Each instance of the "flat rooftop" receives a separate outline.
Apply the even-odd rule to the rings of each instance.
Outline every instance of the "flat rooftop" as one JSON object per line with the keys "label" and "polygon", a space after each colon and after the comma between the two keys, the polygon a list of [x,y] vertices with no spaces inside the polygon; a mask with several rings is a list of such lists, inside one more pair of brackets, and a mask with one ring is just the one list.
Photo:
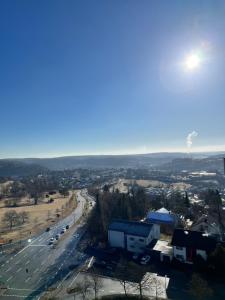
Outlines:
{"label": "flat rooftop", "polygon": [[173,247],[169,245],[169,242],[167,241],[162,240],[158,240],[154,247],[153,246],[153,250],[158,251],[164,254],[168,255],[172,255],[172,253]]}

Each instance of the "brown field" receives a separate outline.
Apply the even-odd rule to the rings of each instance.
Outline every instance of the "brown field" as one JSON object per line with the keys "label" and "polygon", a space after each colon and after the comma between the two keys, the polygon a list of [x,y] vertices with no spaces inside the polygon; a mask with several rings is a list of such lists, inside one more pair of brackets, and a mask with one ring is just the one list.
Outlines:
{"label": "brown field", "polygon": [[[69,200],[71,196],[76,198],[76,193],[71,191],[68,197],[64,197],[59,194],[56,194],[50,197],[54,199],[54,203],[47,203],[47,198],[40,201],[38,205],[34,205],[24,206],[9,208],[4,207],[4,200],[1,201],[0,212],[0,228],[1,238],[6,242],[10,240],[14,241],[20,239],[29,237],[46,228],[58,220],[58,219],[67,215],[76,208],[76,200],[69,204]],[[3,217],[6,211],[15,210],[17,213],[25,211],[29,214],[29,220],[25,224],[15,227],[13,227],[11,231],[3,222]],[[21,203],[27,202],[27,199],[22,199]],[[59,218],[56,216],[56,212],[60,214]]]}
{"label": "brown field", "polygon": [[173,183],[169,185],[160,181],[154,180],[142,180],[124,179],[119,179],[117,183],[114,185],[114,189],[119,189],[120,192],[125,193],[127,192],[127,185],[134,184],[136,184],[144,188],[154,187],[155,188],[163,188],[170,187],[171,189],[178,190],[182,190],[188,189],[192,185],[181,182],[177,183]]}

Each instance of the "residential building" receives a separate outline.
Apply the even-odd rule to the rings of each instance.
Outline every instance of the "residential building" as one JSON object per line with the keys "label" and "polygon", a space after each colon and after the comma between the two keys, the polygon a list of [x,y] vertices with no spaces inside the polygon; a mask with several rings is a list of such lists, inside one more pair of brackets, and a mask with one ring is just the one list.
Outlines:
{"label": "residential building", "polygon": [[179,229],[175,229],[174,233],[173,234],[171,245],[173,246],[173,257],[182,262],[192,264],[194,261],[197,255],[200,255],[205,261],[210,253],[215,249],[217,243],[215,239],[211,237],[205,235],[205,234],[201,232]]}
{"label": "residential building", "polygon": [[177,224],[178,220],[177,216],[171,213],[166,208],[162,207],[162,208],[156,211],[151,211],[147,214],[146,221],[147,222],[160,225],[161,232],[171,233],[173,231]]}
{"label": "residential building", "polygon": [[219,238],[221,234],[220,227],[216,218],[210,215],[203,215],[203,216],[193,223],[190,229],[194,231],[200,231],[212,236],[218,237]]}
{"label": "residential building", "polygon": [[153,239],[159,239],[160,235],[160,229],[159,225],[155,224],[151,224],[143,222],[138,222],[123,220],[114,220],[110,225],[108,231],[108,240],[111,247],[115,247],[127,250],[127,251],[137,253],[141,253],[145,252],[146,247],[150,244]]}

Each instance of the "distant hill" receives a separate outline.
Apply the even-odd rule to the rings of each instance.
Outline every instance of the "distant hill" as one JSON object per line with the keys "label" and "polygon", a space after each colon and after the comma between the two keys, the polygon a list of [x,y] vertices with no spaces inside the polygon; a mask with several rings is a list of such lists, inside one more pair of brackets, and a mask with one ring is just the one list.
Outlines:
{"label": "distant hill", "polygon": [[159,168],[161,169],[175,171],[180,171],[184,170],[191,171],[207,171],[211,172],[218,171],[222,173],[224,172],[224,168],[223,159],[225,156],[225,154],[220,155],[210,156],[206,158],[201,159],[185,158],[179,158],[172,160],[172,161],[165,164],[160,165]]}
{"label": "distant hill", "polygon": [[172,161],[172,159],[179,157],[186,157],[186,154],[180,153],[155,153],[151,154],[129,155],[103,155],[81,156],[73,156],[52,158],[36,159],[23,159],[22,161],[28,164],[37,164],[47,168],[51,170],[59,170],[79,168],[138,168],[151,167],[155,166]]}
{"label": "distant hill", "polygon": [[30,175],[34,175],[42,173],[47,171],[47,169],[42,166],[34,164],[26,164],[25,162],[14,160],[0,160],[0,176],[5,177],[11,177],[15,176],[17,177]]}
{"label": "distant hill", "polygon": [[0,160],[0,177],[2,173],[7,174],[26,174],[27,171],[30,174],[46,171],[46,169],[53,170],[60,170],[82,168],[91,168],[89,169],[98,168],[155,168],[178,171],[181,170],[218,170],[222,171],[223,167],[222,159],[225,154],[220,153],[215,155],[208,153],[194,153],[190,154],[177,152],[179,153],[155,153],[131,155],[103,155],[81,156],[73,156],[50,158],[32,158]]}

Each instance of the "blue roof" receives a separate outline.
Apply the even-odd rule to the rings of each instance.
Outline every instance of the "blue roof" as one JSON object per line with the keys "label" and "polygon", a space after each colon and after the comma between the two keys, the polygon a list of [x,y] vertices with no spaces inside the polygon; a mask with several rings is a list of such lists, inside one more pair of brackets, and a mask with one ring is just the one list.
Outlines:
{"label": "blue roof", "polygon": [[175,219],[173,215],[165,213],[155,212],[149,212],[147,216],[147,220],[152,223],[160,223],[169,224],[173,224],[175,223]]}
{"label": "blue roof", "polygon": [[109,226],[109,230],[118,231],[123,232],[127,234],[139,236],[146,237],[148,236],[152,228],[153,224],[151,224],[143,222],[139,222],[123,220],[114,220]]}

